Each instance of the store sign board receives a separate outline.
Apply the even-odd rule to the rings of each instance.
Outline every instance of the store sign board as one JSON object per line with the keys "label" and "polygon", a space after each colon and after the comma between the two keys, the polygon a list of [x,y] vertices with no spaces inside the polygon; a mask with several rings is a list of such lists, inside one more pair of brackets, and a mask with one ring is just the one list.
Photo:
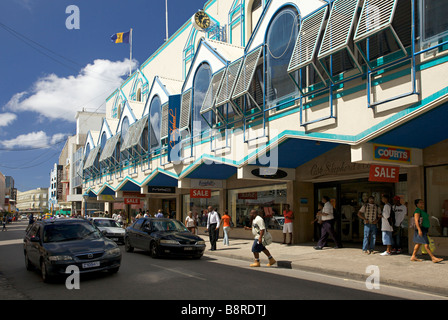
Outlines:
{"label": "store sign board", "polygon": [[411,163],[411,149],[409,148],[398,147],[382,145],[375,144],[373,145],[374,151],[374,160],[379,161],[385,161],[399,163]]}
{"label": "store sign board", "polygon": [[211,198],[211,190],[209,189],[190,189],[190,198]]}
{"label": "store sign board", "polygon": [[140,204],[140,198],[124,198],[124,202],[125,204],[129,204],[132,205],[132,204],[136,205]]}
{"label": "store sign board", "polygon": [[369,181],[374,182],[381,182],[398,183],[399,181],[399,167],[389,166],[375,165],[371,165],[370,170]]}
{"label": "store sign board", "polygon": [[204,179],[191,179],[191,187],[194,188],[223,188],[223,182],[222,180]]}

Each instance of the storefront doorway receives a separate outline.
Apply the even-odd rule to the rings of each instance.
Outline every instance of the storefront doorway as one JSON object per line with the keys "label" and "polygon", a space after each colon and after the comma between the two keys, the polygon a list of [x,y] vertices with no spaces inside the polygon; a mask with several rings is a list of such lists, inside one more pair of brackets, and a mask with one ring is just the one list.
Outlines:
{"label": "storefront doorway", "polygon": [[[391,183],[387,183],[369,182],[368,179],[361,179],[357,180],[315,184],[315,193],[316,213],[317,211],[317,203],[321,201],[323,196],[328,196],[335,210],[335,229],[343,242],[362,242],[363,238],[363,224],[357,215],[363,203],[367,202],[369,196],[374,196],[376,204],[382,207],[381,198],[382,194],[394,195],[395,191],[395,184]],[[381,236],[377,236],[377,240],[381,240]],[[317,233],[314,238],[318,238]]]}

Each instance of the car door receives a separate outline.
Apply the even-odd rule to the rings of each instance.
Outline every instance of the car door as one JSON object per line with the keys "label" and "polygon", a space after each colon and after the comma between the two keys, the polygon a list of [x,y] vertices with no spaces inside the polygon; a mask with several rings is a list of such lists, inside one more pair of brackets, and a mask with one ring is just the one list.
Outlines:
{"label": "car door", "polygon": [[152,224],[150,220],[146,220],[143,225],[142,227],[141,240],[141,248],[145,250],[149,250],[150,246],[151,238],[151,234],[153,229]]}
{"label": "car door", "polygon": [[131,228],[128,229],[128,236],[131,242],[131,245],[136,248],[142,248],[142,234],[141,236],[142,231],[141,229],[145,219],[139,219],[133,224]]}
{"label": "car door", "polygon": [[42,239],[40,239],[40,230],[41,226],[38,224],[34,224],[28,235],[26,243],[26,249],[28,257],[32,264],[37,266],[39,265],[40,255],[40,247]]}

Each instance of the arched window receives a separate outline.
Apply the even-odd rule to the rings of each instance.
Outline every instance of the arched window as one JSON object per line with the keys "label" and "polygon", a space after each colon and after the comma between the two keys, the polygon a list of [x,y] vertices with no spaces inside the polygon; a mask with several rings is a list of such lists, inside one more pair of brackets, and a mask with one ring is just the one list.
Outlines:
{"label": "arched window", "polygon": [[101,138],[100,145],[100,149],[103,150],[105,146],[107,139],[106,133],[104,132],[103,131]]}
{"label": "arched window", "polygon": [[[210,84],[212,75],[211,69],[208,63],[202,63],[197,70],[195,77],[193,81],[193,107],[192,118],[193,122],[192,127],[193,135],[199,134],[207,128],[209,128],[208,124],[201,115],[200,113],[205,97],[205,96]],[[209,123],[211,123],[211,114],[204,115]]]}
{"label": "arched window", "polygon": [[149,119],[149,128],[150,136],[149,140],[150,144],[150,149],[153,150],[161,147],[161,122],[162,118],[161,107],[161,102],[160,97],[156,95],[152,100],[150,105],[149,114],[150,112]]}
{"label": "arched window", "polygon": [[266,103],[270,106],[291,96],[298,93],[298,89],[290,77],[287,71],[288,67],[294,48],[298,34],[299,22],[299,17],[297,11],[292,6],[287,6],[280,10],[272,20],[266,35],[266,42],[267,46],[266,53]]}
{"label": "arched window", "polygon": [[137,102],[141,102],[142,100],[142,92],[141,88],[138,88],[136,95],[136,100]]}
{"label": "arched window", "polygon": [[87,143],[85,153],[85,159],[84,159],[85,161],[88,157],[90,153],[90,143]]}
{"label": "arched window", "polygon": [[124,117],[121,128],[121,143],[122,145],[125,140],[129,129],[129,120],[127,116],[125,117]]}

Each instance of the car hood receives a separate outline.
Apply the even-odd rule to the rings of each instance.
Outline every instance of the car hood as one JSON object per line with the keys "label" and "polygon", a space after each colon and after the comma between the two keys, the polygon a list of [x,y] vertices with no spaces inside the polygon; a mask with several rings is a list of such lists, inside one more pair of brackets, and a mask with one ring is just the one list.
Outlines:
{"label": "car hood", "polygon": [[185,241],[192,242],[203,241],[203,239],[189,232],[166,231],[165,231],[157,231],[159,232],[154,232],[153,235],[154,237],[166,240],[174,240],[178,241],[187,242]]}
{"label": "car hood", "polygon": [[103,232],[104,231],[106,231],[108,233],[118,233],[116,234],[120,233],[124,234],[125,232],[126,231],[122,228],[116,227],[98,227],[99,230]]}
{"label": "car hood", "polygon": [[68,241],[63,242],[45,243],[44,246],[49,255],[75,255],[83,253],[96,252],[104,251],[118,247],[113,241],[105,238],[100,238],[98,239],[87,239]]}

